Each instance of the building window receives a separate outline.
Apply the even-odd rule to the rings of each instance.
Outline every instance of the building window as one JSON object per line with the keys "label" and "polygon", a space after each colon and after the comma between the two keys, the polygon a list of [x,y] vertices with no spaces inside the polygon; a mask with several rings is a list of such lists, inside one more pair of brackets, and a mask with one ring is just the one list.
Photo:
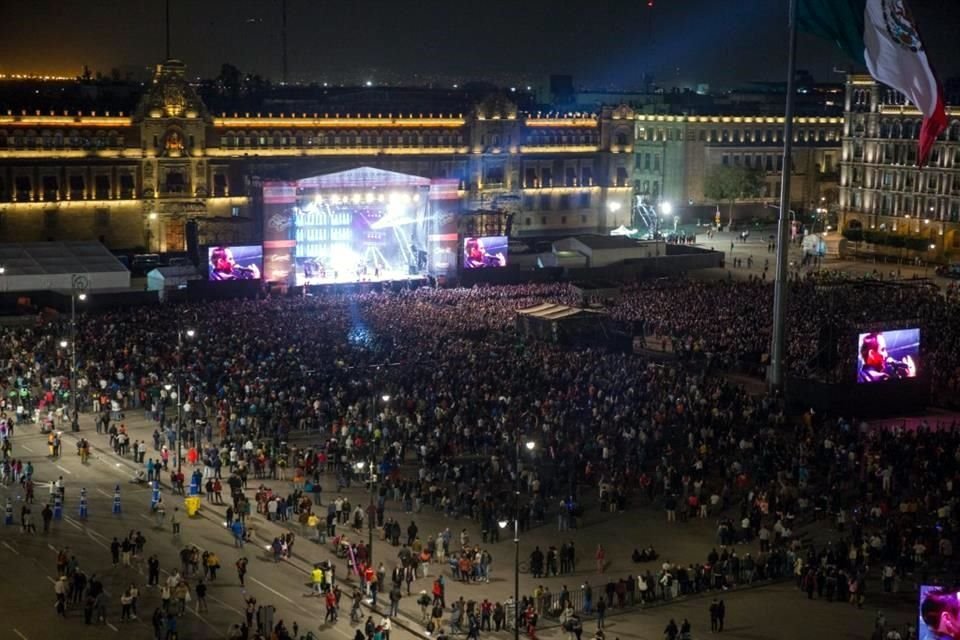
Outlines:
{"label": "building window", "polygon": [[559,199],[558,209],[563,210],[568,210],[570,207],[570,194],[562,194]]}
{"label": "building window", "polygon": [[650,153],[645,153],[644,160],[643,168],[646,172],[651,170],[651,157],[652,157]]}
{"label": "building window", "polygon": [[579,202],[578,204],[579,208],[585,209],[590,208],[591,204],[591,194],[588,192],[584,192],[579,194]]}
{"label": "building window", "polygon": [[588,166],[582,166],[581,169],[581,186],[587,187],[594,185],[594,181],[592,171],[592,167]]}
{"label": "building window", "polygon": [[565,225],[567,222],[567,217],[565,216],[561,216],[561,224]]}
{"label": "building window", "polygon": [[130,199],[134,197],[134,180],[132,175],[128,174],[124,174],[120,176],[120,197],[126,199]]}
{"label": "building window", "polygon": [[528,227],[532,225],[532,220],[530,217],[526,217],[525,220],[525,226],[529,226]]}
{"label": "building window", "polygon": [[721,162],[723,166],[728,166],[729,164],[729,156],[728,154],[724,154],[721,159]]}
{"label": "building window", "polygon": [[109,176],[103,175],[97,175],[94,179],[95,198],[102,200],[110,198],[110,180]]}
{"label": "building window", "polygon": [[628,180],[627,169],[623,167],[618,167],[616,171],[616,180],[615,187],[624,187],[628,185]]}
{"label": "building window", "polygon": [[75,200],[80,200],[85,198],[85,186],[83,177],[78,175],[71,175],[68,183],[69,187],[70,199]]}
{"label": "building window", "polygon": [[225,197],[228,193],[226,175],[218,173],[213,176],[214,186],[213,193],[214,197]]}
{"label": "building window", "polygon": [[653,157],[653,170],[656,171],[660,171],[660,155],[656,153]]}
{"label": "building window", "polygon": [[580,216],[581,222],[581,224],[587,224],[587,217],[586,215],[582,215]]}
{"label": "building window", "polygon": [[541,216],[540,221],[541,221],[541,225],[546,225],[547,221],[546,216]]}
{"label": "building window", "polygon": [[537,188],[539,185],[537,179],[537,173],[535,168],[529,167],[525,169],[524,176],[524,187],[529,189],[532,188]]}
{"label": "building window", "polygon": [[552,175],[552,171],[550,167],[541,168],[541,186],[549,188],[553,186]]}
{"label": "building window", "polygon": [[565,167],[565,186],[570,187],[576,186],[577,178],[577,173],[575,167]]}
{"label": "building window", "polygon": [[31,198],[32,187],[30,178],[26,176],[17,176],[14,181],[15,187],[15,193],[17,201],[29,201]]}
{"label": "building window", "polygon": [[551,198],[549,194],[544,194],[540,196],[539,203],[539,209],[544,210],[551,210]]}
{"label": "building window", "polygon": [[44,200],[56,200],[58,195],[58,189],[57,178],[54,176],[43,176],[42,181],[42,192]]}

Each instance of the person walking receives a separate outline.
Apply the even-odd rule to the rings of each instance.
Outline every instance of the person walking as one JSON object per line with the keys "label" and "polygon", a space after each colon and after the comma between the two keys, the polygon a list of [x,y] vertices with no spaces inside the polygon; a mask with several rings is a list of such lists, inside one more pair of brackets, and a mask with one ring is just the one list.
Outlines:
{"label": "person walking", "polygon": [[717,612],[718,618],[718,627],[717,631],[722,632],[724,628],[725,610],[725,602],[721,599],[718,604],[718,608]]}
{"label": "person walking", "polygon": [[605,613],[607,608],[607,604],[604,597],[602,595],[598,601],[596,606],[597,626],[598,631],[604,628],[605,617]]}
{"label": "person walking", "polygon": [[208,611],[208,607],[206,601],[207,587],[202,578],[200,579],[194,589],[197,601],[196,612],[198,614],[202,611]]}
{"label": "person walking", "polygon": [[56,609],[57,615],[66,618],[66,603],[67,583],[67,579],[65,575],[61,575],[54,584],[54,589],[56,600]]}
{"label": "person walking", "polygon": [[714,598],[709,607],[709,612],[711,628],[711,632],[717,632],[719,623],[719,604],[716,598]]}
{"label": "person walking", "polygon": [[237,572],[238,577],[241,587],[245,587],[245,577],[247,570],[248,561],[246,557],[242,557],[237,560],[235,564]]}

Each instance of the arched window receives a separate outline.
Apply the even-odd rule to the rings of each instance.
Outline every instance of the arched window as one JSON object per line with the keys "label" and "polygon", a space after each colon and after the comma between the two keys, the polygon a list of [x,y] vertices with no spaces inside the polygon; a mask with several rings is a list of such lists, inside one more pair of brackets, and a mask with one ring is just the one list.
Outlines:
{"label": "arched window", "polygon": [[618,133],[616,136],[616,144],[620,146],[627,146],[627,135],[624,133]]}

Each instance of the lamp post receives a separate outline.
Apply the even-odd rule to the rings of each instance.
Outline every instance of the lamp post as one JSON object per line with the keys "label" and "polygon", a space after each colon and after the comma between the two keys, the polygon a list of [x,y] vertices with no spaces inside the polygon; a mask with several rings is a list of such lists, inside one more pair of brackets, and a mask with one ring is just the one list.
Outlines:
{"label": "lamp post", "polygon": [[70,418],[72,431],[79,431],[78,406],[76,343],[76,300],[85,301],[87,296],[85,292],[87,285],[87,280],[85,276],[73,275],[71,282],[71,377],[70,400],[71,407]]}
{"label": "lamp post", "polygon": [[374,522],[376,515],[376,508],[374,504],[374,496],[376,477],[375,468],[375,464],[372,460],[368,463],[361,460],[355,464],[355,468],[361,473],[368,466],[369,503],[367,511],[368,525],[368,540],[367,557],[369,566],[373,567],[373,536]]}
{"label": "lamp post", "polygon": [[181,472],[182,464],[182,409],[183,407],[182,388],[183,354],[184,334],[188,338],[193,338],[195,335],[195,330],[178,328],[178,359],[176,375],[176,392],[177,414],[177,422],[175,431],[176,443],[177,473]]}
{"label": "lamp post", "polygon": [[[519,588],[520,558],[519,535],[519,521],[521,481],[520,476],[521,446],[518,432],[516,440],[515,457],[515,486],[513,523],[514,527],[514,536],[513,540],[515,549],[514,560],[514,614],[513,618],[514,634],[514,640],[519,640],[519,623],[520,615]],[[527,441],[524,445],[528,451],[534,451],[536,444],[532,441]],[[509,522],[501,519],[498,524],[501,529],[506,528]]]}

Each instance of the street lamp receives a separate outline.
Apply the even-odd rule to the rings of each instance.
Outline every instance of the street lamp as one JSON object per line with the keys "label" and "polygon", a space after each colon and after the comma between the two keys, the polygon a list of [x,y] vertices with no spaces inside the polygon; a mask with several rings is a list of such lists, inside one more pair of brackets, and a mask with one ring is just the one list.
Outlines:
{"label": "street lamp", "polygon": [[[520,549],[519,542],[519,520],[521,483],[520,476],[521,449],[519,432],[516,439],[515,460],[515,484],[514,507],[514,536],[513,540],[515,549],[514,560],[514,617],[513,621],[514,631],[514,640],[519,640],[519,619],[520,615],[519,586]],[[535,449],[536,445],[535,441],[527,441],[524,445],[527,450],[531,452]],[[497,523],[502,530],[509,524],[507,520],[501,520]]]}
{"label": "street lamp", "polygon": [[195,330],[178,328],[178,359],[176,375],[176,395],[177,409],[176,444],[177,470],[178,475],[182,467],[182,410],[183,406],[182,393],[183,349],[184,334],[188,338],[193,338],[195,335]]}
{"label": "street lamp", "polygon": [[[374,496],[376,477],[376,466],[372,460],[369,464],[368,478],[368,482],[370,494],[367,512],[368,524],[368,545],[367,552],[368,566],[373,566],[373,536],[374,522],[376,515],[376,509],[374,505]],[[361,474],[367,465],[364,461],[359,461],[354,465]],[[386,399],[390,396],[382,396]]]}
{"label": "street lamp", "polygon": [[660,205],[660,210],[663,216],[668,217],[673,216],[673,220],[674,234],[677,231],[678,217],[673,215],[674,209],[672,202],[668,201],[663,201]]}
{"label": "street lamp", "polygon": [[79,431],[78,406],[77,373],[76,342],[76,300],[85,301],[87,297],[85,291],[87,284],[87,279],[83,276],[75,276],[72,277],[71,286],[71,377],[70,400],[72,409],[71,414],[71,427],[72,431]]}

